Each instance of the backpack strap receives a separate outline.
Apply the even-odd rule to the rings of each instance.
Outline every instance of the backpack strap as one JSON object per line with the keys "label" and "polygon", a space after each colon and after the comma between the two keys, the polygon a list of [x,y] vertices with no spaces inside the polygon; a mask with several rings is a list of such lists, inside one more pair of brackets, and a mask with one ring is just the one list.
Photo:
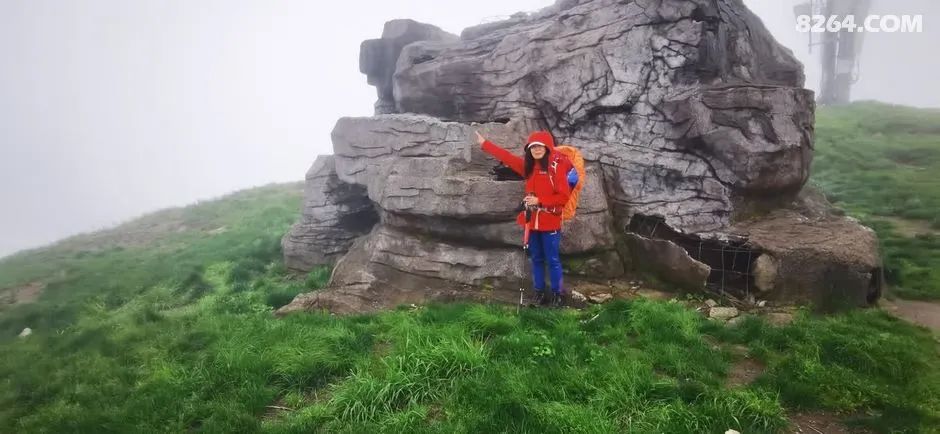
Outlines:
{"label": "backpack strap", "polygon": [[554,193],[557,193],[557,189],[554,182],[554,178],[557,173],[557,168],[560,159],[563,155],[554,151],[551,155],[552,155],[552,159],[549,165],[549,176],[552,187]]}

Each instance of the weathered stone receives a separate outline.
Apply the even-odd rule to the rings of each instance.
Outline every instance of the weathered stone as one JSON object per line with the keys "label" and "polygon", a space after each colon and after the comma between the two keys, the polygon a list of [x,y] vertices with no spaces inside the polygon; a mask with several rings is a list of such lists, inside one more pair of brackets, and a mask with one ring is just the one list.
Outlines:
{"label": "weathered stone", "polygon": [[673,283],[686,288],[699,289],[704,288],[711,270],[709,266],[693,259],[686,250],[671,241],[651,239],[632,233],[627,233],[624,237],[631,255],[632,262],[636,268],[652,272]]}
{"label": "weathered stone", "polygon": [[586,303],[587,301],[587,297],[579,292],[577,291],[571,291],[571,296],[572,300],[578,303]]}
{"label": "weathered stone", "polygon": [[599,164],[587,162],[585,165],[585,171],[586,177],[580,194],[576,216],[581,215],[591,214],[608,211],[607,196],[604,190],[603,176],[603,172]]}
{"label": "weathered stone", "polygon": [[282,239],[282,247],[286,266],[292,270],[307,271],[318,265],[331,265],[346,252],[354,240],[368,232],[378,219],[373,207],[362,188],[341,182],[336,175],[333,156],[319,156],[307,173],[306,179],[302,217]]}
{"label": "weathered stone", "polygon": [[762,298],[776,302],[793,303],[811,303],[818,309],[828,311],[842,308],[867,306],[879,298],[883,286],[882,267],[879,255],[877,238],[872,230],[847,217],[834,216],[810,218],[791,210],[780,209],[758,219],[740,223],[735,226],[735,233],[747,237],[750,244],[773,257],[777,272],[771,274],[766,265],[757,264],[755,277],[764,287],[770,275],[774,275],[772,289],[761,294]]}
{"label": "weathered stone", "polygon": [[566,274],[577,276],[582,276],[596,279],[599,278],[614,278],[622,276],[624,273],[623,263],[616,251],[611,250],[609,251],[595,251],[588,253],[573,255],[568,255],[562,254],[562,260],[563,268]]}
{"label": "weathered stone", "polygon": [[598,270],[603,266],[600,260],[596,258],[591,258],[583,263],[583,268],[585,273],[594,273]]}
{"label": "weathered stone", "polygon": [[381,38],[363,41],[360,47],[360,57],[359,62],[360,72],[367,75],[369,84],[376,86],[378,93],[378,100],[375,105],[375,114],[395,113],[395,105],[392,90],[392,80],[402,48],[413,42],[424,40],[435,41],[455,41],[457,36],[446,32],[433,25],[426,24],[407,19],[399,19],[386,22]]}
{"label": "weathered stone", "polygon": [[689,97],[671,100],[664,104],[670,122],[678,127],[682,135],[674,138],[676,149],[706,156],[709,167],[716,179],[739,195],[758,194],[796,194],[809,176],[809,168],[812,157],[812,95],[800,88],[788,87],[762,87],[730,85],[706,89]]}
{"label": "weathered stone", "polygon": [[731,307],[713,307],[709,309],[708,317],[713,319],[722,320],[728,320],[737,316],[738,316],[739,312],[737,308]]}
{"label": "weathered stone", "polygon": [[525,133],[517,123],[488,125],[484,128],[473,128],[464,124],[444,122],[427,116],[403,115],[385,115],[369,118],[341,118],[332,133],[338,178],[342,181],[367,187],[369,198],[384,210],[397,213],[430,216],[472,218],[494,221],[502,221],[515,214],[522,196],[522,182],[499,181],[492,171],[499,163],[485,155],[471,139],[474,129],[485,130],[510,142],[522,143]]}
{"label": "weathered stone", "polygon": [[456,300],[498,300],[511,303],[517,295],[519,286],[523,282],[526,259],[521,249],[481,249],[446,243],[440,240],[418,238],[402,232],[380,225],[367,236],[358,238],[347,254],[338,261],[334,269],[329,289],[298,297],[291,303],[278,310],[278,314],[321,308],[340,313],[358,312],[393,307],[400,304]]}
{"label": "weathered stone", "polygon": [[396,102],[405,111],[431,114],[442,118],[468,120],[508,118],[530,109],[547,112],[536,116],[558,117],[563,126],[577,124],[605,109],[627,111],[625,104],[636,104],[648,93],[658,103],[667,92],[678,92],[716,81],[751,82],[792,86],[802,86],[802,68],[789,51],[775,43],[758,18],[740,5],[730,1],[655,1],[646,3],[597,0],[585,2],[571,8],[465,29],[460,41],[443,43],[421,42],[409,45],[402,52],[394,80]]}
{"label": "weathered stone", "polygon": [[641,288],[636,291],[636,295],[640,296],[644,298],[655,300],[667,300],[671,299],[675,297],[674,293],[667,292],[654,289],[645,288]]}
{"label": "weathered stone", "polygon": [[711,299],[709,299],[705,301],[705,305],[710,308],[712,307],[716,307],[718,305],[716,301]]}
{"label": "weathered stone", "polygon": [[395,212],[381,211],[381,220],[384,225],[413,234],[418,234],[450,240],[454,242],[481,246],[522,248],[522,229],[511,218],[508,212],[503,221],[491,221],[406,214],[402,214]]}
{"label": "weathered stone", "polygon": [[773,290],[777,275],[777,261],[770,254],[762,254],[754,261],[754,279],[755,287],[761,291],[769,291]]}
{"label": "weathered stone", "polygon": [[442,43],[418,42],[403,49],[394,81],[396,104],[403,111],[429,114],[446,119],[475,121],[522,117],[547,124],[560,139],[586,150],[590,160],[602,163],[610,198],[644,214],[665,216],[667,223],[684,232],[715,231],[727,226],[734,207],[731,198],[737,194],[795,194],[806,180],[811,155],[813,95],[803,88],[802,68],[789,51],[775,43],[759,20],[735,1],[654,1],[649,3],[594,0],[566,8],[554,7],[537,14],[465,30],[460,41]]}
{"label": "weathered stone", "polygon": [[[515,210],[505,215],[501,221],[492,221],[405,214],[394,212],[381,212],[383,224],[410,232],[416,232],[473,245],[484,245],[514,247],[521,248],[522,244],[523,230],[514,220]],[[610,230],[610,216],[605,213],[578,215],[562,227],[561,252],[566,255],[600,251],[613,248],[614,244]]]}
{"label": "weathered stone", "polygon": [[[468,140],[474,128],[463,124],[444,122],[426,116],[404,115],[388,115],[369,118],[342,118],[333,131],[338,177],[345,182],[365,186],[369,197],[382,211],[382,222],[394,227],[474,244],[482,242],[521,246],[521,228],[513,222],[523,190],[523,181],[502,180],[493,172],[499,163],[479,150],[479,145]],[[610,231],[611,217],[607,210],[600,170],[595,164],[586,167],[586,176],[577,215],[564,226],[561,250],[565,254],[612,249],[614,241]],[[476,128],[502,140],[509,149],[524,141],[524,131],[516,121],[505,124],[490,124]]]}
{"label": "weathered stone", "polygon": [[[768,300],[861,305],[880,295],[880,261],[870,233],[854,243],[821,234],[839,229],[853,237],[865,231],[858,223],[835,217],[825,200],[800,192],[807,179],[812,155],[814,101],[811,92],[803,88],[802,66],[738,0],[562,0],[535,13],[465,29],[459,39],[436,28],[411,21],[391,21],[381,39],[363,43],[359,65],[378,89],[377,113],[401,113],[339,120],[333,131],[335,174],[330,188],[354,190],[357,204],[368,203],[382,221],[350,250],[356,231],[338,231],[336,246],[320,256],[349,251],[337,264],[330,289],[296,299],[290,308],[367,309],[429,299],[478,297],[480,285],[502,298],[504,283],[524,277],[526,260],[520,248],[521,229],[513,222],[523,191],[520,178],[479,149],[474,131],[518,154],[530,130],[549,129],[558,142],[580,148],[588,167],[577,217],[564,225],[561,250],[575,275],[617,276],[628,266],[688,289],[701,288],[709,282],[753,302],[752,286]],[[342,213],[319,204],[306,214],[336,215],[325,224],[315,221],[298,233],[330,235]],[[285,256],[303,257],[304,253],[291,250],[285,240]],[[306,249],[330,242],[308,241]],[[316,257],[305,263],[328,262]]]}
{"label": "weathered stone", "polygon": [[[523,269],[526,263],[523,251],[515,249],[482,249],[466,246],[449,244],[438,240],[417,238],[381,225],[368,236],[362,244],[363,251],[368,259],[368,263],[390,268],[393,272],[406,273],[464,285],[487,285],[500,286],[500,282],[510,279],[511,285],[501,285],[516,289],[519,281],[525,276]],[[365,282],[358,277],[366,270],[360,268],[362,264],[347,257],[336,266],[333,276],[333,285],[347,285]]]}
{"label": "weathered stone", "polygon": [[612,299],[613,297],[611,294],[603,293],[601,294],[593,294],[588,296],[588,300],[593,303],[602,304]]}

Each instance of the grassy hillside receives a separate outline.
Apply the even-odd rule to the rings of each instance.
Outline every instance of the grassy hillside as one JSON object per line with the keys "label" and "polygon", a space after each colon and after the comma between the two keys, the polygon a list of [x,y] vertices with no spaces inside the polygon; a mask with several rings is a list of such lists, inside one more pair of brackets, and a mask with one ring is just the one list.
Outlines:
{"label": "grassy hillside", "polygon": [[820,187],[834,203],[876,230],[882,243],[885,260],[886,277],[898,295],[911,298],[940,299],[940,174],[940,110],[918,109],[872,102],[864,102],[836,108],[822,107],[817,112],[816,135],[816,150],[811,181]]}
{"label": "grassy hillside", "polygon": [[[300,292],[315,290],[326,282],[329,270],[319,269],[300,277],[288,275],[280,261],[279,240],[300,211],[300,185],[264,186],[193,206],[156,213],[109,231],[72,238],[49,248],[25,252],[0,261],[0,289],[35,283],[45,286],[36,302],[0,307],[0,432],[109,433],[156,432],[546,432],[721,433],[730,428],[746,433],[790,432],[787,424],[807,414],[819,414],[877,432],[936,432],[940,422],[940,356],[935,335],[873,309],[820,318],[801,311],[791,325],[776,326],[754,316],[734,326],[711,322],[678,301],[618,301],[584,310],[524,310],[520,316],[510,307],[460,304],[405,308],[379,314],[341,317],[316,312],[277,319],[270,313]],[[913,149],[931,149],[935,113],[861,103],[845,109],[820,109],[814,181],[851,214],[875,225],[889,253],[902,250],[899,243],[919,243],[917,255],[888,260],[890,276],[904,294],[930,297],[938,291],[931,265],[938,250],[933,235],[909,237],[911,230],[936,229],[936,217],[917,214],[935,205],[930,176],[891,160]],[[903,192],[912,193],[903,213],[885,204]],[[741,366],[757,367],[757,378],[741,378]],[[929,151],[912,151],[917,164],[927,164]],[[876,128],[888,144],[873,141],[877,134],[862,128]],[[28,338],[15,337],[26,326],[35,330]]]}
{"label": "grassy hillside", "polygon": [[121,306],[135,299],[157,284],[180,288],[187,286],[196,289],[184,295],[191,300],[198,299],[206,286],[200,282],[208,265],[229,260],[238,264],[237,272],[242,274],[263,268],[280,257],[280,238],[297,216],[302,193],[302,183],[261,187],[244,191],[210,202],[158,212],[110,230],[74,237],[46,248],[23,252],[0,260],[0,289],[37,281],[46,285],[38,302],[9,309],[0,315],[0,337],[8,337],[13,328],[57,329],[73,324],[78,318],[82,305],[96,303],[106,310]]}

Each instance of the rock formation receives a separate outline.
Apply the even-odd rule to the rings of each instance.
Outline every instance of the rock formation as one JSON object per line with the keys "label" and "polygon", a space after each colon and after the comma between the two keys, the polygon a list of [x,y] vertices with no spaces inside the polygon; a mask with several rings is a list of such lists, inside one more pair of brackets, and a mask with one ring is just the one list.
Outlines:
{"label": "rock formation", "polygon": [[480,151],[473,139],[473,130],[509,148],[519,150],[529,130],[548,128],[559,142],[579,147],[588,162],[588,174],[577,217],[565,226],[562,250],[569,273],[614,279],[627,271],[653,274],[684,289],[711,288],[741,296],[755,293],[768,300],[864,305],[880,294],[880,261],[871,231],[831,212],[823,200],[800,193],[809,175],[813,142],[813,94],[803,87],[802,66],[739,0],[561,0],[541,11],[466,29],[459,38],[428,25],[408,20],[389,21],[382,38],[362,42],[359,68],[378,89],[375,117],[339,119],[333,132],[334,157],[320,157],[308,175],[304,216],[284,239],[287,266],[304,271],[315,264],[336,264],[330,289],[301,297],[282,311],[319,308],[347,311],[436,298],[508,299],[527,274],[520,230],[512,221],[522,193],[521,181]]}
{"label": "rock formation", "polygon": [[308,271],[317,265],[327,265],[332,264],[347,252],[355,239],[369,232],[378,220],[375,210],[360,186],[343,182],[336,176],[334,156],[319,156],[307,173],[306,178],[302,215],[301,219],[282,240],[282,248],[287,266],[295,270]]}

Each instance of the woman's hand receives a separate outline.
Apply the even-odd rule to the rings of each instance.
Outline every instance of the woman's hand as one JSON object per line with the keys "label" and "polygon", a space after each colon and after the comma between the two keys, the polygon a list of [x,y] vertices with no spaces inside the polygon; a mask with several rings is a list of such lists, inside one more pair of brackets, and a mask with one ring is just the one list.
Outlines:
{"label": "woman's hand", "polygon": [[526,206],[536,206],[540,203],[537,197],[533,195],[529,196],[524,197],[524,202]]}
{"label": "woman's hand", "polygon": [[486,140],[478,131],[474,131],[474,133],[475,133],[478,145],[482,145],[485,141]]}

